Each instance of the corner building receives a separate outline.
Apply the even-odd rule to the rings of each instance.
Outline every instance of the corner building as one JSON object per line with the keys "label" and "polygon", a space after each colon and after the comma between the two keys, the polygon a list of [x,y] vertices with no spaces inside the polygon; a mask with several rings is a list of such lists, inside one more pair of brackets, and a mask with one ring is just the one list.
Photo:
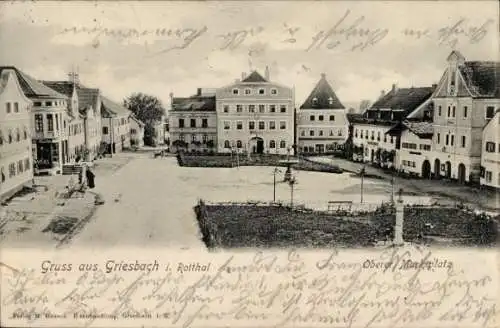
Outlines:
{"label": "corner building", "polygon": [[216,94],[217,128],[217,151],[222,153],[232,151],[241,153],[268,154],[294,154],[294,89],[270,81],[268,68],[264,77],[256,71],[247,76],[243,74],[242,79],[224,87],[217,89]]}

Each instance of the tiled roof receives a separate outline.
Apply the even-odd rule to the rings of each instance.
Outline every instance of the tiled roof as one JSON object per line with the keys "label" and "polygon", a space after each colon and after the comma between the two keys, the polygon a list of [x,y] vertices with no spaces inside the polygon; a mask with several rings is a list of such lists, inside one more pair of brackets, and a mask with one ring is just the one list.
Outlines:
{"label": "tiled roof", "polygon": [[172,111],[216,111],[216,103],[215,96],[191,96],[193,97],[181,98],[172,98]]}
{"label": "tiled roof", "polygon": [[269,82],[256,71],[253,71],[249,76],[242,80],[242,82],[246,83],[247,82]]}
{"label": "tiled roof", "polygon": [[29,98],[41,98],[62,99],[66,99],[66,96],[46,86],[32,77],[12,66],[0,66],[0,75],[3,70],[8,69],[12,69],[16,74],[20,85],[22,89],[24,94]]}
{"label": "tiled roof", "polygon": [[500,98],[500,62],[484,61],[467,61],[459,68],[472,95],[477,97]]}
{"label": "tiled roof", "polygon": [[102,109],[108,114],[115,115],[130,115],[132,112],[123,106],[118,104],[115,102],[101,95]]}
{"label": "tiled roof", "polygon": [[433,126],[431,122],[409,122],[407,121],[403,123],[410,131],[419,136],[425,136],[432,135],[433,133]]}
{"label": "tiled roof", "polygon": [[79,103],[79,107],[83,109],[87,108],[91,106],[95,109],[99,98],[99,89],[89,88],[78,88],[77,91],[78,99]]}
{"label": "tiled roof", "polygon": [[58,92],[59,93],[64,95],[68,97],[71,97],[73,92],[73,82],[65,81],[41,81],[44,85]]}
{"label": "tiled roof", "polygon": [[430,97],[434,91],[434,87],[419,87],[417,88],[414,87],[410,88],[394,88],[389,92],[385,95],[379,99],[372,105],[370,109],[379,109],[404,110],[406,115],[415,109]]}
{"label": "tiled roof", "polygon": [[343,109],[345,108],[337,97],[335,93],[326,79],[326,75],[322,73],[321,78],[312,91],[306,100],[300,108],[303,109]]}

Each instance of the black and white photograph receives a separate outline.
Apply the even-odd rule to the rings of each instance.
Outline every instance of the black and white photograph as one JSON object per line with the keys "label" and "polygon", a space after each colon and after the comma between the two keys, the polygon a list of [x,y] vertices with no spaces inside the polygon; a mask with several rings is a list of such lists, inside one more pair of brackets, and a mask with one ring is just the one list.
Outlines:
{"label": "black and white photograph", "polygon": [[[494,1],[13,1],[0,3],[0,269],[7,288],[2,291],[2,326],[87,326],[140,327],[258,327],[497,327],[498,256],[500,215],[500,71],[499,4]],[[161,305],[139,305],[159,295],[138,296],[157,270],[170,274],[157,288],[195,282],[175,297],[163,295]],[[381,278],[399,286],[398,269],[410,287],[400,290],[389,284],[383,288],[404,304],[385,300],[368,285]],[[433,288],[416,291],[414,271],[426,271],[421,286],[444,283],[435,290],[461,288],[467,276],[467,289],[443,294],[430,302]],[[307,290],[293,296],[264,288],[262,284],[294,285],[302,276]],[[237,271],[244,292],[233,286],[234,300],[215,297],[230,287],[224,278]],[[367,278],[353,292],[346,282],[358,268]],[[126,270],[141,274],[132,290],[119,280]],[[92,308],[91,302],[111,302],[109,297],[120,297],[117,308]],[[52,291],[32,291],[57,282],[66,285]],[[94,274],[89,289],[71,289]],[[311,296],[324,279],[322,302]],[[108,281],[116,279],[97,293],[94,281]],[[347,261],[352,251],[351,266],[335,262],[334,256]],[[87,272],[74,281],[64,275]],[[456,306],[452,313],[444,309],[444,303]],[[320,276],[326,267],[336,275]],[[119,260],[112,252],[124,252]],[[141,257],[152,258],[142,265]],[[460,255],[439,255],[443,251]]]}

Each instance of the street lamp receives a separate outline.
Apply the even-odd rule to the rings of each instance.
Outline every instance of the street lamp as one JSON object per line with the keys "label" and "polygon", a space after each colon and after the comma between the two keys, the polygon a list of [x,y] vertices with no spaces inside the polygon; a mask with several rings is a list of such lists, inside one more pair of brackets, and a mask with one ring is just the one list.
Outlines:
{"label": "street lamp", "polygon": [[360,172],[361,178],[361,188],[360,193],[361,199],[361,203],[363,203],[363,190],[364,180],[365,170],[365,166],[364,164]]}
{"label": "street lamp", "polygon": [[273,202],[276,202],[276,175],[277,173],[281,173],[281,171],[276,167],[273,171]]}
{"label": "street lamp", "polygon": [[293,208],[293,199],[294,185],[297,184],[297,181],[294,175],[293,178],[292,176],[288,182],[290,186],[291,190],[291,203],[290,207]]}

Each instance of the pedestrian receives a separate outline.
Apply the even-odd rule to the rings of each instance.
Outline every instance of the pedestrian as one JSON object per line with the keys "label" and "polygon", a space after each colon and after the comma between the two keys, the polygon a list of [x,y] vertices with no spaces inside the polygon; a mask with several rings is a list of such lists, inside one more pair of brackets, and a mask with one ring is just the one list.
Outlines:
{"label": "pedestrian", "polygon": [[93,189],[95,186],[95,174],[88,168],[87,167],[86,174],[87,184],[90,189]]}

